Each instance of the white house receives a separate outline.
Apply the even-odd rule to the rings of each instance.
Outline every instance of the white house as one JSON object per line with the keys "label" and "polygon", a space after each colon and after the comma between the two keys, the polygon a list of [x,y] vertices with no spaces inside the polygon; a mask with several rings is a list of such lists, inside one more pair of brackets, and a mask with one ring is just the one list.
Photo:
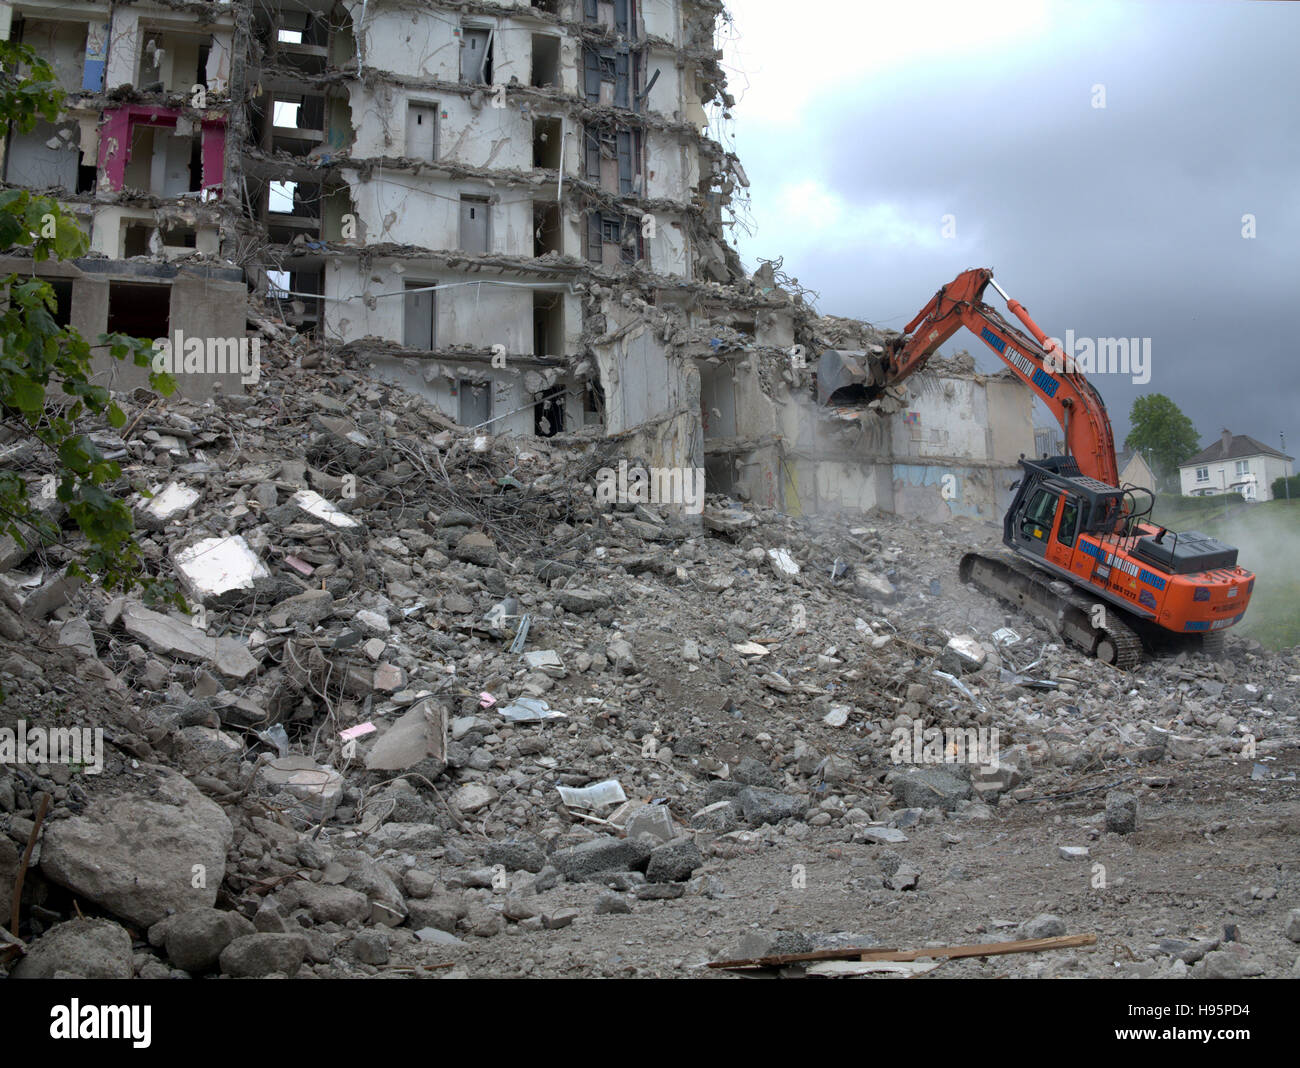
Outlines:
{"label": "white house", "polygon": [[1246,435],[1235,435],[1225,429],[1217,442],[1185,461],[1179,468],[1182,495],[1187,496],[1200,496],[1230,492],[1240,493],[1246,500],[1268,501],[1272,499],[1271,483],[1279,477],[1290,477],[1293,472],[1293,458]]}

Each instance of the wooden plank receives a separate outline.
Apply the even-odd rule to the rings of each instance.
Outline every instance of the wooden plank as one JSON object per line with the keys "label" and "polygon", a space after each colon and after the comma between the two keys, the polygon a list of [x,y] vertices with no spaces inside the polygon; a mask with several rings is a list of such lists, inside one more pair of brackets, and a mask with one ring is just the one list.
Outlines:
{"label": "wooden plank", "polygon": [[935,958],[952,959],[1034,952],[1077,947],[1095,944],[1098,936],[1091,933],[1007,942],[938,947],[912,951],[888,951],[884,953],[870,951],[862,955],[861,960],[879,960],[908,961],[920,958]]}
{"label": "wooden plank", "polygon": [[806,971],[807,975],[834,977],[850,977],[876,973],[894,974],[912,977],[934,971],[942,966],[943,961],[931,962],[861,961],[823,961],[809,965]]}
{"label": "wooden plank", "polygon": [[1096,933],[1089,933],[1018,941],[936,947],[914,950],[902,950],[885,947],[865,947],[821,950],[808,953],[787,954],[756,958],[709,962],[708,968],[737,968],[774,967],[794,963],[834,960],[881,961],[912,961],[920,958],[953,959],[1072,948],[1095,944],[1097,939]]}

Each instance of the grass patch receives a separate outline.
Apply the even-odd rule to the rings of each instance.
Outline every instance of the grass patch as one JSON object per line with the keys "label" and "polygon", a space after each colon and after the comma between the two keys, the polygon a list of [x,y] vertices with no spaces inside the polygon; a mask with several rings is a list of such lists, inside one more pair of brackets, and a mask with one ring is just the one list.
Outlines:
{"label": "grass patch", "polygon": [[1273,649],[1287,649],[1300,645],[1300,500],[1276,500],[1242,506],[1239,497],[1231,495],[1202,498],[1185,498],[1169,495],[1159,498],[1153,513],[1159,523],[1178,531],[1197,530],[1239,548],[1238,564],[1256,573],[1257,580],[1245,619],[1230,632],[1250,637]]}
{"label": "grass patch", "polygon": [[1210,533],[1205,527],[1210,522],[1218,520],[1244,506],[1239,493],[1201,497],[1185,497],[1174,494],[1163,494],[1157,497],[1152,516],[1152,521],[1176,531],[1195,529]]}

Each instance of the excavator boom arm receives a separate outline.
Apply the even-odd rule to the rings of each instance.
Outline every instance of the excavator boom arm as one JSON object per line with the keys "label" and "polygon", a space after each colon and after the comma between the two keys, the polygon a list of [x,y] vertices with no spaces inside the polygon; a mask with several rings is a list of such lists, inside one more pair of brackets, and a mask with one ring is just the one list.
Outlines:
{"label": "excavator boom arm", "polygon": [[[897,384],[922,368],[937,349],[963,326],[985,342],[1044,402],[1062,426],[1067,454],[1073,456],[1082,474],[1115,486],[1119,478],[1112,428],[1100,395],[1081,373],[1069,368],[1069,363],[1018,301],[1009,298],[997,285],[989,268],[972,268],[938,291],[907,327],[889,357],[886,385]],[[1006,298],[1009,310],[1019,319],[1029,333],[1016,327],[981,298],[990,283]]]}

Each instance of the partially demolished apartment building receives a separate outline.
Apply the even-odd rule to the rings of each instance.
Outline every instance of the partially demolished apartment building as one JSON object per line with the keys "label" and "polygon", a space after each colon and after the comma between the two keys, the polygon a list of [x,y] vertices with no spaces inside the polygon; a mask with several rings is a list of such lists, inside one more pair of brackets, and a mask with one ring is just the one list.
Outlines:
{"label": "partially demolished apartment building", "polygon": [[[169,323],[181,324],[195,336],[243,336],[244,271],[221,254],[230,231],[222,202],[229,121],[229,88],[234,20],[229,5],[189,3],[188,8],[72,1],[0,4],[0,34],[28,45],[51,65],[67,96],[58,123],[39,122],[29,134],[8,130],[3,159],[4,183],[56,196],[91,236],[90,255],[73,263],[41,263],[39,273],[50,281],[58,299],[58,319],[91,338],[106,330],[153,338],[166,334]],[[8,257],[0,269],[29,274],[31,262]]]}
{"label": "partially demolished apartment building", "polygon": [[[827,404],[816,388],[817,357],[827,348],[866,365],[884,338],[862,324],[819,318],[773,263],[749,276],[724,238],[724,215],[749,184],[738,159],[709,134],[731,106],[713,34],[724,9],[717,0],[463,0],[457,3],[351,0],[260,2],[26,0],[0,4],[0,29],[51,60],[68,95],[60,122],[6,138],[3,182],[59,196],[91,234],[91,254],[73,263],[39,266],[58,292],[61,315],[87,335],[115,329],[145,337],[243,335],[248,293],[287,324],[432,401],[452,420],[483,433],[609,439],[631,464],[706,470],[708,490],[795,512],[872,506],[941,518],[956,513],[992,516],[1006,504],[1018,454],[1033,452],[1030,393],[1009,375],[986,378],[951,360],[909,390],[865,405],[843,390]],[[11,256],[2,269],[31,271]],[[211,384],[181,381],[189,394]]]}

